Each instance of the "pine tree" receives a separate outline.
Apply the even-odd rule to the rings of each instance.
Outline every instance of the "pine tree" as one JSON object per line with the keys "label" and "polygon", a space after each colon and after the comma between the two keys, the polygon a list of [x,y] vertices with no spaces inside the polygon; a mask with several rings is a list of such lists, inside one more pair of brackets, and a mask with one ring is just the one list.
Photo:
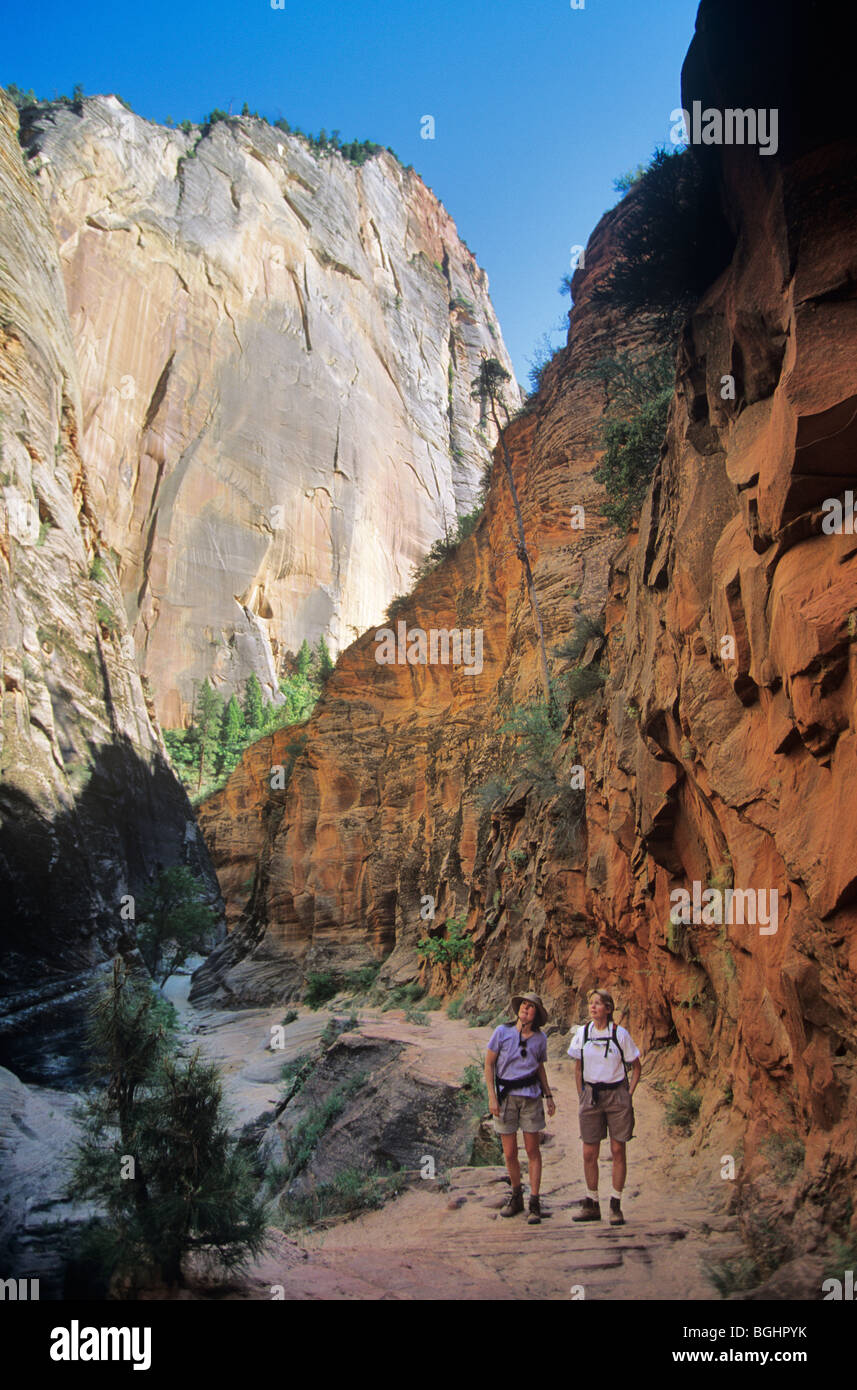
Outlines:
{"label": "pine tree", "polygon": [[140,895],[137,910],[137,934],[140,951],[153,979],[162,986],[173,972],[184,962],[192,951],[205,949],[206,937],[212,933],[216,923],[214,910],[202,900],[203,886],[186,866],[174,866],[161,872],[155,882]]}
{"label": "pine tree", "polygon": [[220,743],[222,752],[220,772],[229,774],[236,767],[240,759],[241,753],[248,742],[244,716],[236,695],[233,693],[223,715]]}
{"label": "pine tree", "polygon": [[102,1089],[91,1095],[83,1106],[81,1136],[76,1147],[68,1196],[74,1200],[95,1200],[104,1212],[89,1229],[90,1250],[96,1250],[108,1277],[136,1272],[141,1264],[171,1285],[182,1283],[184,1257],[193,1250],[228,1268],[239,1268],[265,1246],[265,1209],[254,1195],[252,1177],[229,1132],[222,1109],[222,1091],[217,1067],[201,1062],[198,1051],[186,1062],[174,1057],[168,1031],[159,1019],[154,993],[130,984],[122,961],[115,960],[112,983],[92,1014],[90,1041],[101,1070]]}
{"label": "pine tree", "polygon": [[220,739],[223,715],[223,698],[214,691],[206,677],[200,687],[197,704],[196,721],[199,732],[200,755],[197,791],[201,789],[204,779],[214,779],[217,772],[221,754]]}
{"label": "pine tree", "polygon": [[262,690],[258,678],[255,673],[251,673],[245,684],[244,713],[247,733],[252,738],[261,730],[264,724],[264,714]]}
{"label": "pine tree", "polygon": [[322,682],[326,682],[334,668],[334,663],[326,643],[323,633],[319,639],[317,646],[318,657],[319,661],[319,675]]}
{"label": "pine tree", "polygon": [[186,789],[190,791],[196,788],[199,778],[199,731],[194,723],[188,729],[164,730],[164,739],[172,766]]}
{"label": "pine tree", "polygon": [[300,676],[307,678],[312,664],[313,654],[307,639],[304,637],[297,658],[297,671]]}

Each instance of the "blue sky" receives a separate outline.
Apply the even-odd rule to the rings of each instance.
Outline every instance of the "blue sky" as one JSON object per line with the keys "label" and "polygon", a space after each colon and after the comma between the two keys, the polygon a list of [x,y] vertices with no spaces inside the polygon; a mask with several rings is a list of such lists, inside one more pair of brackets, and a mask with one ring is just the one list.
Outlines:
{"label": "blue sky", "polygon": [[[696,0],[586,0],[581,10],[565,0],[296,0],[274,10],[270,0],[147,0],[135,5],[97,0],[42,0],[35,6],[6,7],[0,77],[42,96],[68,92],[79,82],[88,94],[116,91],[143,117],[199,120],[215,106],[239,112],[244,102],[271,120],[281,116],[307,131],[339,129],[343,139],[368,138],[393,147],[404,163],[411,163],[444,203],[490,278],[492,298],[520,380],[526,383],[528,359],[545,331],[559,344],[568,303],[557,291],[569,267],[571,245],[584,243],[602,213],[617,200],[612,179],[649,158],[656,144],[669,140],[670,111],[680,104],[680,67],[694,29]],[[435,116],[435,140],[420,139],[421,117]]]}

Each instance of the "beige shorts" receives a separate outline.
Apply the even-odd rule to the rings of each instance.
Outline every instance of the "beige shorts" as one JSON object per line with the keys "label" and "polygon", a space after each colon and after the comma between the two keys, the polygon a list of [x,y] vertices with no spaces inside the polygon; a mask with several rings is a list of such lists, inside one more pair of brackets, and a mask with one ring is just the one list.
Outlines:
{"label": "beige shorts", "polygon": [[502,1135],[516,1134],[519,1129],[525,1132],[534,1133],[541,1132],[545,1127],[545,1113],[542,1099],[511,1094],[507,1094],[500,1106],[500,1115],[493,1120],[495,1133]]}
{"label": "beige shorts", "polygon": [[627,1142],[633,1137],[634,1117],[632,1101],[627,1081],[614,1089],[600,1091],[597,1106],[593,1102],[591,1085],[587,1083],[579,1102],[580,1139],[588,1144],[598,1143],[606,1138],[609,1130],[610,1138],[619,1142]]}

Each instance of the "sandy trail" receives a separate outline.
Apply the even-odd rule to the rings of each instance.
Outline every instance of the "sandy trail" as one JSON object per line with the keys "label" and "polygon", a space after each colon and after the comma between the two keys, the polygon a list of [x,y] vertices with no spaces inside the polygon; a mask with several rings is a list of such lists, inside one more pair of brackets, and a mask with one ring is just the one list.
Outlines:
{"label": "sandy trail", "polygon": [[[572,1064],[565,1056],[568,1038],[550,1037],[548,1072],[558,1107],[543,1150],[542,1225],[529,1227],[525,1215],[501,1219],[494,1204],[506,1191],[501,1168],[456,1168],[447,1173],[448,1186],[437,1180],[418,1181],[383,1209],[322,1229],[307,1230],[297,1239],[273,1231],[270,1251],[221,1297],[308,1299],[535,1299],[706,1300],[716,1297],[702,1264],[743,1252],[736,1221],[725,1213],[730,1184],[720,1178],[720,1152],[710,1145],[694,1151],[690,1140],[665,1126],[663,1100],[654,1086],[664,1057],[644,1059],[643,1077],[635,1097],[636,1133],[628,1148],[628,1177],[623,1205],[627,1225],[611,1229],[606,1219],[611,1179],[609,1144],[602,1145],[599,1185],[604,1219],[600,1225],[576,1225],[570,1220],[584,1191]],[[286,1049],[270,1053],[270,1027],[282,1020],[284,1008],[244,1010],[239,1013],[197,1012],[180,999],[176,1001],[191,1040],[223,1068],[226,1094],[238,1122],[255,1118],[277,1102],[282,1061],[305,1051],[320,1036],[329,1014],[305,1012],[286,1031]],[[426,1027],[406,1023],[401,1012],[360,1011],[362,1033],[406,1042],[418,1049],[420,1069],[433,1078],[457,1083],[466,1064],[482,1056],[491,1029],[474,1029],[437,1011]]]}

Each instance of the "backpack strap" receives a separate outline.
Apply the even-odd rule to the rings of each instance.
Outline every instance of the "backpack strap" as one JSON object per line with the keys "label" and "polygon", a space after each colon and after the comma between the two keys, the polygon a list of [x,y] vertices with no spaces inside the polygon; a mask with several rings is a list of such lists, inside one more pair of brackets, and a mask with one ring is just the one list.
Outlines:
{"label": "backpack strap", "polygon": [[[581,1049],[581,1081],[583,1088],[587,1084],[585,1081],[584,1065],[585,1046],[588,1039],[590,1023],[588,1022],[584,1025]],[[624,1068],[625,1064],[624,1053],[619,1043],[617,1033],[617,1025],[613,1021],[611,1037],[607,1041],[607,1045],[605,1049],[605,1056],[611,1042],[614,1044],[619,1052]]]}
{"label": "backpack strap", "polygon": [[584,1025],[581,1049],[581,1082],[583,1088],[587,1084],[585,1081],[585,1065],[584,1058],[586,1041],[587,1043],[590,1024],[588,1022]]}

